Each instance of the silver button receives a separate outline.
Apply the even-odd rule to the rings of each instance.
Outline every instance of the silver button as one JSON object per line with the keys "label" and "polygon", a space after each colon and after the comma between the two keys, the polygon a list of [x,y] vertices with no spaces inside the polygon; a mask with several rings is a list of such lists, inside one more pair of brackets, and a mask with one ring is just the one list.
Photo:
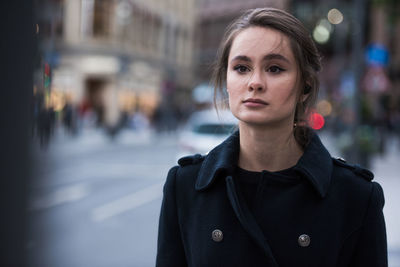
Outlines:
{"label": "silver button", "polygon": [[302,247],[308,247],[310,244],[310,238],[307,234],[303,234],[299,236],[298,240],[298,244]]}
{"label": "silver button", "polygon": [[217,242],[221,242],[223,239],[223,234],[221,230],[217,229],[212,232],[212,237],[213,241]]}

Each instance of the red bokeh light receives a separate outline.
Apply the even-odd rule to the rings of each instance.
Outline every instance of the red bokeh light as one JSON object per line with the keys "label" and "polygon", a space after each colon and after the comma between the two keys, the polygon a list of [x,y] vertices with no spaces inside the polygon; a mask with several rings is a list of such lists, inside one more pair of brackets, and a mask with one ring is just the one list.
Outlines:
{"label": "red bokeh light", "polygon": [[324,127],[325,122],[324,117],[320,114],[315,112],[310,115],[309,122],[310,127],[315,130],[319,130]]}

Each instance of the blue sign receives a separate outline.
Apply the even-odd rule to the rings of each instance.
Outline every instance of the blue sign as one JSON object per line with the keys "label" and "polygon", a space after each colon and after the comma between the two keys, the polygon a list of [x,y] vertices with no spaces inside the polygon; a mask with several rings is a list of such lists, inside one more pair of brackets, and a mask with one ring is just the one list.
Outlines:
{"label": "blue sign", "polygon": [[51,67],[57,67],[60,61],[60,54],[58,52],[54,51],[50,52],[51,51],[47,51],[44,56],[46,61],[47,62],[49,63]]}
{"label": "blue sign", "polygon": [[366,54],[366,58],[367,64],[371,65],[386,66],[387,66],[389,59],[389,53],[385,46],[375,43],[370,45],[367,48]]}

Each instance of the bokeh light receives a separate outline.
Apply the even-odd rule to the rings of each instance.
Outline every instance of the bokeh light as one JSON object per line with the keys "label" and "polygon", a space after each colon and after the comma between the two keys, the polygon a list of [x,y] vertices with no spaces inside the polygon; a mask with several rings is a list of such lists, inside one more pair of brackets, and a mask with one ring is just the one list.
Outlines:
{"label": "bokeh light", "polygon": [[321,114],[321,115],[325,117],[330,115],[332,111],[332,106],[330,102],[326,100],[321,100],[317,105],[317,112]]}
{"label": "bokeh light", "polygon": [[324,117],[320,114],[316,112],[315,112],[310,115],[309,122],[310,127],[315,130],[319,130],[322,129],[325,123]]}
{"label": "bokeh light", "polygon": [[343,20],[343,15],[338,9],[334,8],[328,12],[327,17],[330,23],[335,24],[340,24]]}
{"label": "bokeh light", "polygon": [[313,37],[317,43],[323,44],[326,43],[329,39],[329,31],[324,27],[319,25],[314,29],[313,33]]}
{"label": "bokeh light", "polygon": [[313,32],[313,37],[316,42],[320,44],[324,44],[325,43],[329,40],[330,36],[331,33],[333,29],[332,26],[329,21],[325,19],[321,19],[318,23]]}

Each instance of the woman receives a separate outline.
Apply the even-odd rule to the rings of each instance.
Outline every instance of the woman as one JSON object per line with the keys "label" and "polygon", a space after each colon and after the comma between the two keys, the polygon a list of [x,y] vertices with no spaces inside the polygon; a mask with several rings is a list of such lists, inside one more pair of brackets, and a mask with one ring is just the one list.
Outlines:
{"label": "woman", "polygon": [[317,74],[320,69],[320,59],[315,46],[307,31],[297,19],[282,10],[263,8],[248,11],[229,26],[222,42],[214,74],[216,90],[222,91],[225,86],[228,94],[230,110],[239,121],[239,130],[205,156],[196,155],[183,158],[169,172],[164,189],[164,195],[160,218],[157,261],[157,266],[370,266],[387,266],[387,255],[385,225],[382,210],[384,203],[383,192],[379,184],[372,182],[373,174],[367,170],[346,163],[342,160],[333,159],[315,134],[307,127],[306,120],[318,94],[318,83]]}

